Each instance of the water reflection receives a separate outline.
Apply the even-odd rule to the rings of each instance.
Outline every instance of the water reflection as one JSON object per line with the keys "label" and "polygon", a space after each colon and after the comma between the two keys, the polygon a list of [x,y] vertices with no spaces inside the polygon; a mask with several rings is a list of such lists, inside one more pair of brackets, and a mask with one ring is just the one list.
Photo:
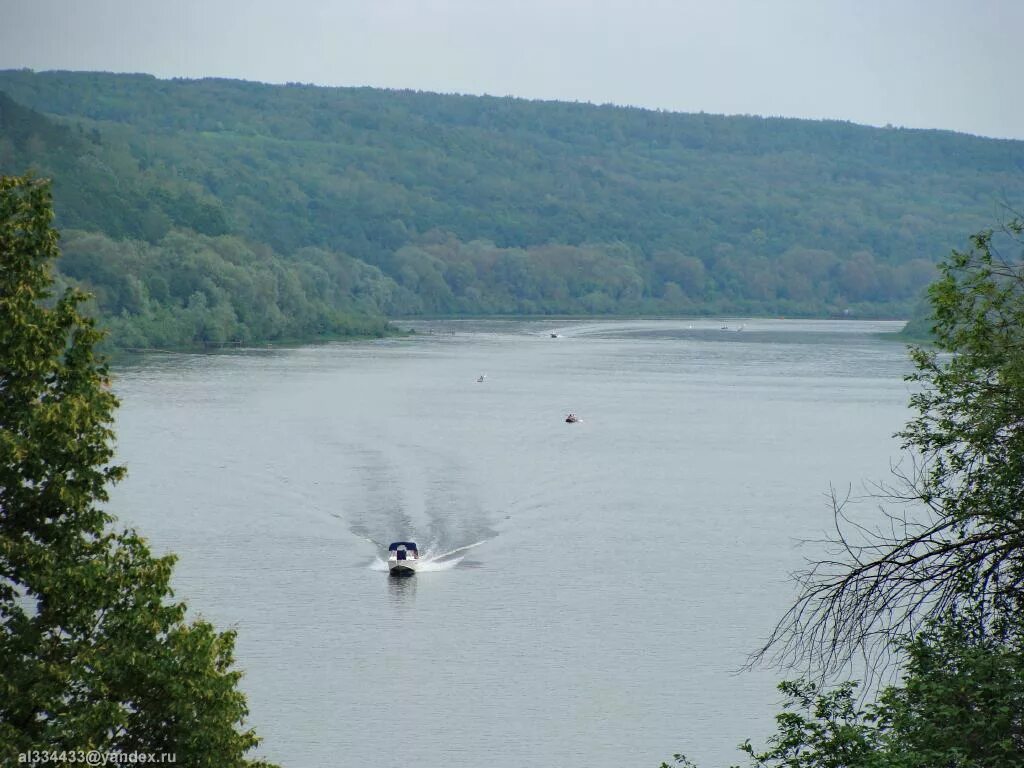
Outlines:
{"label": "water reflection", "polygon": [[389,575],[384,577],[387,583],[387,588],[390,601],[393,605],[400,609],[408,609],[414,604],[418,580],[416,576],[400,577],[394,577]]}

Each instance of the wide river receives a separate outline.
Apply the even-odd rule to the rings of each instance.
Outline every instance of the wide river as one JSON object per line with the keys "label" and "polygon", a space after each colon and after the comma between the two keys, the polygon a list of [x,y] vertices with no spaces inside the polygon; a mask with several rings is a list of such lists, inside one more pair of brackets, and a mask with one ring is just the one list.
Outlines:
{"label": "wide river", "polygon": [[[831,527],[830,484],[842,492],[886,477],[900,447],[892,436],[908,417],[905,346],[878,336],[901,323],[845,321],[696,320],[616,322],[417,322],[417,335],[404,339],[210,355],[159,355],[118,372],[118,452],[130,475],[112,494],[112,511],[149,538],[157,552],[177,552],[176,590],[195,616],[238,631],[237,660],[264,756],[290,768],[413,766],[424,768],[653,768],[679,750],[706,768],[742,761],[734,746],[748,736],[758,745],[772,732],[782,671],[760,668],[736,674],[794,596],[787,574],[819,550],[799,541],[820,536]],[[427,573],[399,581],[380,571],[380,543],[411,538],[432,556],[482,542]],[[571,410],[582,423],[563,422]]]}

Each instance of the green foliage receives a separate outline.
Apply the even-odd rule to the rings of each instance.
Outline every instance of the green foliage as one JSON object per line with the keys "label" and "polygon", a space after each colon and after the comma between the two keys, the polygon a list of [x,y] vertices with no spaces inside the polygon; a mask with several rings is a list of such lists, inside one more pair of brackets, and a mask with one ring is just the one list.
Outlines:
{"label": "green foliage", "polygon": [[912,358],[918,371],[909,379],[923,386],[909,400],[919,415],[899,434],[907,444],[931,459],[927,490],[930,497],[941,500],[944,510],[958,520],[1008,521],[1020,525],[1024,499],[1024,264],[1021,260],[1021,235],[1024,225],[1019,218],[1008,222],[1000,243],[990,230],[975,234],[969,251],[956,251],[940,266],[942,277],[928,290],[935,318],[934,328],[936,349],[912,349]]}
{"label": "green foliage", "polygon": [[[54,177],[60,226],[159,245],[168,232],[189,229],[212,237],[230,233],[288,258],[310,246],[379,267],[398,287],[387,310],[394,314],[587,313],[746,313],[869,317],[907,315],[934,273],[933,258],[989,219],[995,188],[1011,200],[1024,195],[1024,144],[940,132],[875,129],[845,123],[664,113],[612,107],[394,91],[268,85],[215,79],[161,81],[149,76],[92,73],[0,71],[0,88],[22,105],[16,128],[0,130],[0,171],[36,166]],[[579,273],[591,286],[573,285]]]}
{"label": "green foliage", "polygon": [[889,764],[903,768],[931,768],[936,765],[957,768],[1000,768],[1024,765],[1024,646],[1021,641],[1020,617],[1016,617],[1015,625],[994,633],[975,617],[952,615],[930,625],[907,645],[908,662],[904,685],[883,690],[873,716],[882,737],[883,751],[895,757]]}
{"label": "green foliage", "polygon": [[934,324],[931,305],[925,296],[912,311],[910,318],[900,334],[901,338],[910,343],[921,345],[931,343],[933,339],[932,329]]}
{"label": "green foliage", "polygon": [[84,228],[113,233],[119,237],[157,239],[173,225],[188,227],[198,232],[214,235],[228,231],[221,204],[197,185],[168,174],[155,173],[145,168],[126,145],[117,141],[102,141],[98,132],[86,135],[81,128],[56,123],[13,101],[7,94],[0,92],[0,174],[30,169],[53,177],[58,207],[58,225],[62,228]]}
{"label": "green foliage", "polygon": [[18,754],[34,750],[112,750],[174,753],[179,764],[212,767],[258,765],[243,756],[259,742],[253,731],[241,729],[247,710],[233,666],[234,633],[218,633],[206,622],[186,623],[184,604],[169,601],[173,557],[153,558],[144,541],[133,531],[112,532],[112,518],[101,509],[109,485],[124,476],[124,468],[113,465],[112,424],[117,401],[110,391],[106,368],[93,355],[102,333],[78,310],[86,296],[73,289],[53,298],[51,267],[58,254],[48,185],[30,178],[0,177],[0,348],[0,764],[16,764]]}
{"label": "green foliage", "polygon": [[[952,614],[931,624],[906,645],[907,661],[900,684],[884,688],[873,705],[858,707],[855,684],[847,682],[827,691],[806,680],[784,682],[778,687],[786,697],[783,712],[776,716],[777,730],[762,752],[746,741],[738,748],[749,756],[750,768],[1016,768],[1024,763],[1024,654],[1019,625],[1011,632],[992,635],[976,619]],[[680,765],[696,768],[680,755],[675,756]]]}
{"label": "green foliage", "polygon": [[376,268],[339,254],[309,247],[287,258],[233,236],[212,237],[175,229],[154,244],[137,241],[115,241],[101,234],[72,231],[66,234],[60,266],[62,274],[93,291],[98,312],[105,317],[115,346],[130,348],[182,348],[250,344],[263,341],[283,341],[351,336],[382,336],[392,332],[382,314],[390,309],[396,286]]}
{"label": "green foliage", "polygon": [[759,753],[747,740],[739,748],[750,756],[750,764],[758,768],[866,768],[883,765],[874,760],[878,747],[879,735],[856,706],[854,683],[845,683],[830,691],[821,692],[815,683],[804,681],[788,681],[780,684],[779,689],[788,699],[784,706],[785,711],[777,715],[778,733],[769,740],[769,748]]}
{"label": "green foliage", "polygon": [[934,316],[935,348],[913,348],[911,353],[917,370],[909,379],[921,387],[910,399],[917,415],[900,434],[905,446],[922,455],[925,464],[914,494],[941,515],[950,544],[957,547],[956,565],[969,603],[981,602],[993,616],[1022,609],[1020,584],[1024,583],[1024,264],[1021,251],[1024,222],[1013,218],[998,234],[988,230],[972,237],[970,250],[954,252],[940,267],[942,277],[928,289]]}

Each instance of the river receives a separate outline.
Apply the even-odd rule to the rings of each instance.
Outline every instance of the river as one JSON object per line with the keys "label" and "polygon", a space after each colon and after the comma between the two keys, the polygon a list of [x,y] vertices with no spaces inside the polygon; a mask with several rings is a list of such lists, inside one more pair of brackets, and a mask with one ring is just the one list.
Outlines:
{"label": "river", "polygon": [[[680,750],[706,768],[742,761],[734,746],[748,736],[758,745],[773,729],[781,671],[760,668],[736,674],[794,595],[786,575],[817,550],[797,543],[826,533],[833,519],[827,492],[885,478],[900,449],[892,435],[906,421],[909,364],[904,346],[878,336],[902,325],[880,321],[701,320],[686,321],[420,322],[409,338],[213,355],[154,355],[116,373],[118,456],[130,475],[112,494],[111,510],[149,539],[157,552],[177,552],[175,589],[194,615],[238,631],[237,660],[264,756],[290,768],[413,765],[429,768],[534,767],[653,768]],[[434,555],[476,543],[451,567],[397,581],[374,567],[383,542],[412,539]],[[571,410],[582,422],[563,422]]]}

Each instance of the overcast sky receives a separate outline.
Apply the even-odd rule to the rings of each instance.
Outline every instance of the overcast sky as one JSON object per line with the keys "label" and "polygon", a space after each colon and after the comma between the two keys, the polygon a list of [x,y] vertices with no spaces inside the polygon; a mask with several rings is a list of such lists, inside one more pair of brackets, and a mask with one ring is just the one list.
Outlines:
{"label": "overcast sky", "polygon": [[0,0],[0,68],[64,69],[151,73],[160,77],[228,77],[277,83],[293,81],[330,85],[359,85],[632,105],[678,111],[844,119],[866,124],[948,129],[990,136],[1024,139],[1024,99],[1019,95],[1024,68],[1024,0],[423,0]]}

